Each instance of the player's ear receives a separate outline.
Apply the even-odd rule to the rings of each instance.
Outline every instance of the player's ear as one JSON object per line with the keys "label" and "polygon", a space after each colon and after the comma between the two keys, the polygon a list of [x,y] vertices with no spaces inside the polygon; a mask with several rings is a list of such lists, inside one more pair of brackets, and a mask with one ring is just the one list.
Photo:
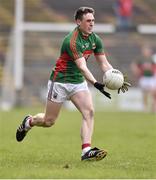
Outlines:
{"label": "player's ear", "polygon": [[81,20],[77,19],[76,22],[76,23],[79,27],[81,23]]}

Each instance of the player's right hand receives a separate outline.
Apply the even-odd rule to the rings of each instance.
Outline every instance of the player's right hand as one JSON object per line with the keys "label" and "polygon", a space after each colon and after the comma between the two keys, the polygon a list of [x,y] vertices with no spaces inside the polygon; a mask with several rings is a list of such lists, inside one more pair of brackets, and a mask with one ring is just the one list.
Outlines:
{"label": "player's right hand", "polygon": [[95,89],[96,88],[103,94],[110,99],[111,99],[111,97],[110,93],[109,93],[105,91],[104,90],[104,86],[106,85],[96,82],[94,84]]}

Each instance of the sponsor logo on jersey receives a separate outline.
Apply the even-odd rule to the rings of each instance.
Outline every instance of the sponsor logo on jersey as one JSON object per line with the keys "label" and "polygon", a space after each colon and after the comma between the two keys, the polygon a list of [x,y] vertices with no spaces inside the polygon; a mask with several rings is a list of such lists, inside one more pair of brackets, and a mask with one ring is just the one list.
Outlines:
{"label": "sponsor logo on jersey", "polygon": [[92,49],[94,50],[96,47],[95,43],[92,44]]}

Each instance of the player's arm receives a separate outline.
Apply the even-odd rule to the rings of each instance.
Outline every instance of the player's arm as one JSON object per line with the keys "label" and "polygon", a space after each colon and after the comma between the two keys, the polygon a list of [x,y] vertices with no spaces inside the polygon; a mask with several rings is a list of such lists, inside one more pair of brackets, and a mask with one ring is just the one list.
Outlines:
{"label": "player's arm", "polygon": [[102,40],[96,33],[95,38],[96,48],[94,50],[94,55],[96,59],[96,60],[100,66],[100,68],[101,68],[103,72],[107,72],[106,71],[113,68],[112,66],[108,61],[106,56],[105,55],[103,44]]}
{"label": "player's arm", "polygon": [[98,80],[95,79],[93,75],[88,68],[86,64],[86,61],[84,57],[82,57],[76,60],[75,61],[75,62],[77,66],[80,70],[83,75],[84,75],[85,79],[87,79],[90,83],[94,85],[94,83]]}
{"label": "player's arm", "polygon": [[84,57],[83,57],[76,59],[75,62],[77,66],[78,67],[85,78],[86,79],[92,84],[93,84],[95,88],[96,88],[107,97],[111,99],[111,97],[109,93],[105,91],[104,90],[104,84],[98,83],[96,79],[95,79],[93,75],[88,68],[86,64],[86,61]]}
{"label": "player's arm", "polygon": [[100,66],[103,72],[107,72],[106,71],[113,68],[112,66],[108,61],[105,55],[106,54],[100,54],[102,55],[97,55],[95,56],[96,60]]}

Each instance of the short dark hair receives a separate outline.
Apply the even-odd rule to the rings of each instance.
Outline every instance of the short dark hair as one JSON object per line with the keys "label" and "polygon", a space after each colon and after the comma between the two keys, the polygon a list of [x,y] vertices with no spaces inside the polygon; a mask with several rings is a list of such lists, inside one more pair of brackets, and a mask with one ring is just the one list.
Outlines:
{"label": "short dark hair", "polygon": [[92,13],[94,15],[95,13],[94,9],[90,7],[81,7],[75,11],[74,19],[77,20],[77,19],[82,20],[83,15],[88,13]]}

